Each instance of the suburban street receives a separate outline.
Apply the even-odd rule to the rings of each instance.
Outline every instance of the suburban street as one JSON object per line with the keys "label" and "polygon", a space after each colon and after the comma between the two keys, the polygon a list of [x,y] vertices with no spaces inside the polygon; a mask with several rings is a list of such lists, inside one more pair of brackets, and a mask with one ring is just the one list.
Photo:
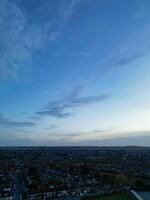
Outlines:
{"label": "suburban street", "polygon": [[17,170],[14,175],[14,179],[13,192],[13,200],[21,200],[22,199],[21,196],[21,189],[22,191],[21,187],[19,173]]}

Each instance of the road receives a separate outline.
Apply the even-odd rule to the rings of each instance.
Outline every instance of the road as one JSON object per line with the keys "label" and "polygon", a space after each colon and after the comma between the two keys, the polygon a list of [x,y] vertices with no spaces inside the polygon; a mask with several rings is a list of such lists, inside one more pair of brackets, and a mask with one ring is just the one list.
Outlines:
{"label": "road", "polygon": [[20,181],[19,172],[15,172],[14,176],[14,180],[13,193],[13,200],[21,200],[22,199],[21,196],[21,190],[22,192]]}

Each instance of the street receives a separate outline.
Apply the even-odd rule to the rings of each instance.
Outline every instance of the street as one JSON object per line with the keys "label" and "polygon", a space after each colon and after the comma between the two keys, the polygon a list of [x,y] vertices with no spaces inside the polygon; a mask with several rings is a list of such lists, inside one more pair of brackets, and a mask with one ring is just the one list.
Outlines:
{"label": "street", "polygon": [[13,200],[21,200],[22,199],[21,196],[21,187],[20,183],[19,172],[15,172],[14,177],[13,193]]}

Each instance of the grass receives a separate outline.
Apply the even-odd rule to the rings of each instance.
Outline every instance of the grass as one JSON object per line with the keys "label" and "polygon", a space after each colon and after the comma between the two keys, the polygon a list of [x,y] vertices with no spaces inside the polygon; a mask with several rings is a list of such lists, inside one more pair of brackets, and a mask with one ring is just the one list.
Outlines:
{"label": "grass", "polygon": [[132,197],[129,197],[131,196],[126,193],[115,193],[117,194],[103,195],[105,196],[93,197],[89,198],[88,200],[133,200]]}

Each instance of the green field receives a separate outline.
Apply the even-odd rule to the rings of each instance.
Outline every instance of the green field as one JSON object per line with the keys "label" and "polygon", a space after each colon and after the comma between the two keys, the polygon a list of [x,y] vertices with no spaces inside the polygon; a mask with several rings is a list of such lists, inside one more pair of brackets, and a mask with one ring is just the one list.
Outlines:
{"label": "green field", "polygon": [[90,198],[87,200],[133,200],[132,197],[129,197],[131,196],[125,193],[118,193],[116,194],[107,195],[103,196]]}

